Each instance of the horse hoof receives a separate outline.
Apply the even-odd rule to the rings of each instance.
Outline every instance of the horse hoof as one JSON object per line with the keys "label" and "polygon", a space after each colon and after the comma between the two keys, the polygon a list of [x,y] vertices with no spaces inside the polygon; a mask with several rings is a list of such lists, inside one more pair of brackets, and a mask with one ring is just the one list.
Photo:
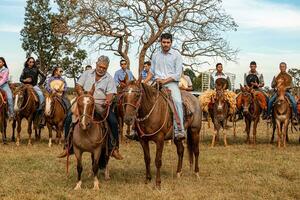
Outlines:
{"label": "horse hoof", "polygon": [[105,175],[105,181],[109,181],[111,179],[109,175],[107,175],[109,176]]}
{"label": "horse hoof", "polygon": [[81,188],[81,181],[79,181],[76,185],[74,189],[75,190],[80,190]]}
{"label": "horse hoof", "polygon": [[146,178],[145,183],[146,184],[150,183],[151,182],[151,178]]}
{"label": "horse hoof", "polygon": [[18,142],[16,142],[16,146],[20,146],[20,143]]}
{"label": "horse hoof", "polygon": [[32,143],[28,143],[28,146],[32,146]]}
{"label": "horse hoof", "polygon": [[49,147],[51,148],[52,147],[52,143],[49,143],[48,146]]}
{"label": "horse hoof", "polygon": [[199,172],[195,172],[195,175],[197,179],[201,179],[200,178]]}
{"label": "horse hoof", "polygon": [[182,172],[177,172],[177,178],[180,178],[182,176]]}
{"label": "horse hoof", "polygon": [[93,190],[99,190],[99,182],[94,182],[94,185]]}

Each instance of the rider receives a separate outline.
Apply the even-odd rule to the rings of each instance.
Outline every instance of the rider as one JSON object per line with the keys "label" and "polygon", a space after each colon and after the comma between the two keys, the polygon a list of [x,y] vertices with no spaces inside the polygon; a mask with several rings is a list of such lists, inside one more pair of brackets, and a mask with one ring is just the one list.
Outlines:
{"label": "rider", "polygon": [[47,79],[45,88],[50,94],[53,93],[54,93],[61,97],[65,107],[68,110],[70,107],[71,106],[69,101],[68,98],[66,98],[65,94],[67,90],[67,84],[64,78],[62,78],[63,69],[60,67],[55,67],[52,72],[52,76]]}
{"label": "rider", "polygon": [[[81,94],[84,91],[90,91],[94,84],[95,88],[94,96],[95,98],[95,110],[98,114],[102,108],[103,104],[103,98],[105,98],[105,102],[106,106],[111,105],[113,98],[116,93],[116,88],[114,80],[111,75],[107,71],[109,64],[109,58],[106,56],[100,56],[96,64],[96,69],[92,70],[88,70],[83,73],[75,87],[77,94]],[[118,123],[115,114],[112,109],[113,106],[110,106],[109,114],[107,120],[111,130],[113,138],[109,137],[110,138],[109,145],[109,151],[111,151],[111,156],[112,156],[119,160],[123,159],[119,152],[118,148],[119,144],[118,127]],[[65,140],[69,132],[68,130],[70,125],[66,123],[70,122],[70,117],[69,115],[67,120],[66,118],[65,131]],[[66,150],[60,154],[59,157],[64,157],[68,154]],[[104,92],[106,96],[102,97]]]}
{"label": "rider", "polygon": [[[37,111],[37,115],[40,126],[43,126],[44,124],[43,112],[44,100],[43,92],[41,90],[39,86],[41,86],[44,82],[46,78],[46,76],[37,68],[35,60],[33,57],[29,57],[24,64],[24,68],[22,73],[20,77],[20,82],[24,84],[28,84],[33,86],[33,88],[37,95],[39,100],[39,107]],[[38,82],[38,77],[40,74],[41,78],[41,79],[39,83]]]}
{"label": "rider", "polygon": [[266,94],[260,89],[263,87],[264,87],[264,78],[262,74],[258,73],[256,69],[257,67],[256,63],[257,62],[253,61],[251,62],[250,63],[250,70],[249,72],[244,74],[244,85],[248,85],[246,86],[253,88],[255,91],[256,89],[255,95],[258,100],[260,106],[263,111],[263,118],[265,119],[267,116],[267,112],[268,98]]}
{"label": "rider", "polygon": [[[297,121],[297,103],[293,95],[291,94],[289,88],[290,90],[293,86],[292,80],[286,91],[286,95],[290,101],[292,105],[294,115],[293,116],[293,122],[296,123]],[[267,109],[268,119],[270,122],[271,118],[271,110],[276,99],[278,95],[276,91],[270,99],[268,103],[268,111]],[[280,75],[290,76],[289,77],[291,81],[292,79],[291,75],[290,75],[286,72],[287,68],[287,64],[285,62],[281,62],[279,66],[280,72],[277,77]],[[277,80],[275,76],[274,75],[271,85],[271,87],[275,89],[276,90],[277,83],[276,79]]]}
{"label": "rider", "polygon": [[119,87],[124,88],[126,83],[123,82],[126,77],[127,74],[128,78],[128,82],[129,81],[135,80],[135,79],[132,73],[128,68],[128,64],[126,60],[122,59],[120,62],[121,69],[117,70],[114,75],[114,79],[117,87]]}
{"label": "rider", "polygon": [[185,74],[186,72],[187,71],[183,71],[183,73],[181,75],[179,83],[179,88],[182,90],[189,91],[193,91],[193,87],[192,82],[189,76]]}
{"label": "rider", "polygon": [[177,113],[178,113],[180,124],[177,124],[174,117],[174,123],[175,125],[174,130],[176,139],[185,139],[185,133],[183,124],[183,111],[181,94],[178,85],[179,80],[182,73],[182,66],[183,66],[181,54],[177,51],[171,48],[172,44],[172,35],[168,33],[162,34],[160,39],[161,45],[161,50],[155,53],[152,58],[152,66],[144,82],[147,83],[154,76],[157,83],[162,85],[166,87],[171,91],[171,95],[173,99]]}
{"label": "rider", "polygon": [[224,96],[230,107],[229,112],[231,114],[233,114],[235,112],[236,106],[235,99],[236,95],[235,93],[231,91],[231,82],[229,76],[224,73],[223,71],[223,67],[222,63],[217,63],[216,66],[216,71],[211,74],[210,79],[210,89],[215,90],[216,88],[216,81],[221,78],[226,80],[227,84],[226,89],[228,89],[224,91]]}
{"label": "rider", "polygon": [[8,105],[8,115],[9,119],[12,119],[14,116],[13,101],[13,97],[12,92],[8,84],[9,74],[9,70],[6,63],[5,59],[2,57],[0,57],[0,88],[6,92],[7,99]]}
{"label": "rider", "polygon": [[[141,73],[142,82],[144,82],[145,78],[146,79],[151,67],[151,61],[148,61],[144,62],[144,67]],[[152,84],[153,80],[154,81],[153,77],[149,82],[148,80],[148,84]]]}

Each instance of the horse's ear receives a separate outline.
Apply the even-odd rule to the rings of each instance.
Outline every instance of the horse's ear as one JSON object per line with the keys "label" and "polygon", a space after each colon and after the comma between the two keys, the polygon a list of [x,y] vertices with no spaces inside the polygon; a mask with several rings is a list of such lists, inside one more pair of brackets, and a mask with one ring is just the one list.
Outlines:
{"label": "horse's ear", "polygon": [[89,94],[93,96],[95,89],[95,84],[93,84],[91,90],[90,89]]}

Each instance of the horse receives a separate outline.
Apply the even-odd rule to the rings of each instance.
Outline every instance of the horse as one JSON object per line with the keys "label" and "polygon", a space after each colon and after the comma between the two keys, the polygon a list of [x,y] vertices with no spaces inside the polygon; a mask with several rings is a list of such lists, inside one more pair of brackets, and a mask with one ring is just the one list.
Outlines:
{"label": "horse", "polygon": [[106,122],[106,119],[110,108],[108,108],[106,117],[102,120],[98,121],[94,121],[95,100],[93,96],[93,91],[82,93],[77,99],[76,110],[75,108],[78,117],[78,121],[74,128],[72,142],[73,142],[74,152],[77,159],[77,173],[78,173],[76,186],[74,189],[76,190],[81,189],[81,185],[82,183],[81,179],[82,167],[82,156],[83,152],[91,152],[93,174],[94,176],[94,189],[97,190],[99,189],[99,181],[97,177],[99,166],[98,166],[100,158],[101,162],[104,157],[105,174],[105,179],[109,179],[109,175],[107,163],[109,158],[106,151],[107,141],[110,133],[108,132],[110,131]]}
{"label": "horse", "polygon": [[246,129],[247,136],[246,143],[250,144],[251,143],[250,136],[251,124],[253,121],[253,143],[255,146],[256,142],[256,138],[257,126],[259,122],[260,118],[260,115],[262,111],[259,105],[258,99],[256,98],[255,94],[255,90],[247,86],[243,87],[244,86],[240,85],[241,92],[239,96],[238,94],[237,101],[237,107],[240,111],[242,109],[246,125]]}
{"label": "horse", "polygon": [[65,107],[62,99],[58,94],[52,93],[51,94],[47,93],[46,92],[45,99],[45,109],[44,113],[47,127],[49,132],[49,139],[48,146],[51,147],[52,145],[52,132],[53,126],[57,133],[56,136],[56,143],[61,144],[61,138],[64,128],[64,122],[67,115],[67,111]]}
{"label": "horse", "polygon": [[220,129],[222,128],[224,144],[225,148],[227,146],[227,142],[225,130],[227,126],[227,120],[229,116],[229,106],[224,97],[224,92],[226,85],[222,86],[223,85],[216,85],[216,98],[212,97],[213,106],[210,109],[209,107],[209,112],[213,122],[215,130],[212,141],[211,146],[212,147],[214,147],[216,139],[218,140]]}
{"label": "horse", "polygon": [[278,91],[277,92],[278,96],[274,104],[273,113],[274,118],[276,123],[277,135],[278,135],[277,146],[281,148],[281,143],[283,143],[283,147],[286,147],[286,139],[288,128],[292,114],[292,112],[289,101],[285,96],[286,88],[283,84],[282,85],[283,81],[282,79],[278,79],[277,87]]}
{"label": "horse", "polygon": [[8,117],[7,113],[8,107],[7,103],[5,99],[5,95],[6,95],[4,91],[5,90],[0,89],[0,129],[2,136],[2,142],[3,144],[7,144],[6,141],[6,136],[7,120]]}
{"label": "horse", "polygon": [[[20,145],[20,141],[21,123],[23,118],[27,118],[28,124],[27,131],[29,135],[28,145],[32,145],[31,138],[33,121],[36,114],[36,112],[39,106],[39,102],[37,97],[32,86],[30,85],[25,85],[27,84],[19,86],[15,89],[13,93],[14,95],[14,105],[15,117],[12,127],[13,125],[13,133],[12,138],[13,140],[15,136],[15,132],[16,122],[17,124],[17,136],[16,145],[18,146]],[[34,124],[35,135],[38,136],[37,132],[41,130],[38,127],[38,125]]]}
{"label": "horse", "polygon": [[[125,123],[131,126],[135,120],[137,132],[140,138],[139,140],[144,152],[144,158],[146,169],[146,178],[145,183],[151,182],[150,161],[150,156],[149,141],[154,141],[156,144],[156,156],[155,161],[156,169],[156,186],[159,190],[161,187],[161,180],[160,169],[162,165],[162,154],[164,146],[164,141],[173,138],[173,119],[168,97],[161,91],[144,83],[140,83],[140,80],[135,82],[134,81],[130,82],[123,91],[122,101],[125,113],[124,118]],[[190,167],[193,168],[193,159],[195,159],[194,172],[199,179],[199,167],[198,163],[199,155],[199,135],[201,127],[202,117],[201,107],[198,100],[192,94],[182,90],[183,101],[187,101],[193,114],[186,117],[184,126],[187,128],[187,144],[189,152]],[[184,149],[182,141],[175,139],[174,142],[177,148],[178,161],[177,168],[177,177],[180,177],[182,173],[182,165]]]}

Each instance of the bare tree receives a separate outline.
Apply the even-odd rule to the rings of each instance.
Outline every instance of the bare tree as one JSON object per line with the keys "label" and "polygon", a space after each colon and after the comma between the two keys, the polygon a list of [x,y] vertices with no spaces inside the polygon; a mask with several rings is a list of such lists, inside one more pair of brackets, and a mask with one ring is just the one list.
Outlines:
{"label": "bare tree", "polygon": [[222,6],[222,0],[109,0],[102,1],[98,0],[76,0],[76,9],[73,9],[73,18],[70,23],[73,34],[81,38],[94,38],[93,42],[99,42],[99,49],[112,51],[129,61],[128,51],[132,50],[138,55],[139,63],[139,71],[141,71],[146,57],[150,57],[159,47],[158,39],[163,32],[169,32],[173,34],[174,38],[174,42],[173,46],[184,56],[184,65],[194,67],[203,64],[208,57],[220,57],[230,61],[235,60],[237,50],[231,48],[224,37],[225,32],[236,30],[237,26],[231,16],[226,13]]}

